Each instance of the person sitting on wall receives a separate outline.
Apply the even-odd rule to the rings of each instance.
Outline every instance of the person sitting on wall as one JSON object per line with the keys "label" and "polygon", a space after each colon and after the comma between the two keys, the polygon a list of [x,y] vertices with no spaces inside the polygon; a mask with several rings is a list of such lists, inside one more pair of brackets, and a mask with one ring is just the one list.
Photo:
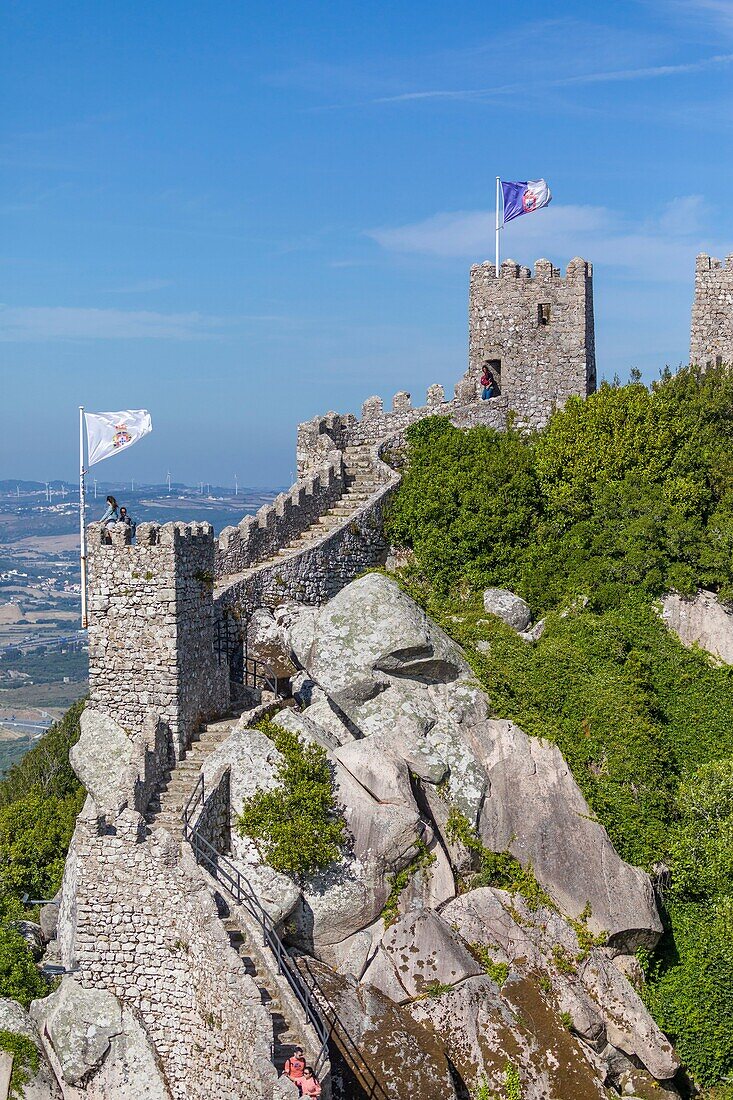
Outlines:
{"label": "person sitting on wall", "polygon": [[487,361],[483,366],[480,382],[482,389],[482,400],[488,400],[498,395],[498,385]]}
{"label": "person sitting on wall", "polygon": [[119,508],[119,521],[130,528],[130,534],[131,540],[134,539],[136,531],[136,524],[128,512],[125,506]]}
{"label": "person sitting on wall", "polygon": [[106,498],[107,507],[100,521],[105,527],[110,527],[117,523],[119,518],[117,500],[111,495]]}
{"label": "person sitting on wall", "polygon": [[306,1064],[302,1048],[296,1047],[292,1055],[286,1061],[284,1065],[283,1075],[295,1083],[302,1095],[301,1085]]}
{"label": "person sitting on wall", "polygon": [[313,1069],[309,1066],[305,1066],[302,1080],[300,1084],[301,1096],[306,1097],[320,1097],[322,1090],[320,1085],[315,1077]]}

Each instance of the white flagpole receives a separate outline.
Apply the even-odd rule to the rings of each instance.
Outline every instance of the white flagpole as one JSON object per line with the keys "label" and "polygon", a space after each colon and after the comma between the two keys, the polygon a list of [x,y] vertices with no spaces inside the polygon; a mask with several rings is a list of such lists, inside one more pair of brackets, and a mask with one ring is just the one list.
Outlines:
{"label": "white flagpole", "polygon": [[498,278],[500,271],[500,219],[499,215],[500,199],[500,188],[501,184],[500,177],[496,176],[496,232],[495,265],[495,272]]}
{"label": "white flagpole", "polygon": [[84,456],[84,406],[79,406],[79,438],[80,460],[79,499],[80,523],[80,557],[81,579],[81,625],[83,630],[88,627],[87,606],[87,566],[85,520],[85,479]]}

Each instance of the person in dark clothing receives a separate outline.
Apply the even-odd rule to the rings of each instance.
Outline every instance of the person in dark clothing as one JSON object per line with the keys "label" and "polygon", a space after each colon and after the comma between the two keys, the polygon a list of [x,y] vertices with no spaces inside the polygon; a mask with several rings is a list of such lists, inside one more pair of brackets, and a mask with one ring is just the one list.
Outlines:
{"label": "person in dark clothing", "polygon": [[136,531],[136,523],[129,514],[125,506],[122,506],[119,511],[119,521],[130,528],[131,538],[134,538]]}

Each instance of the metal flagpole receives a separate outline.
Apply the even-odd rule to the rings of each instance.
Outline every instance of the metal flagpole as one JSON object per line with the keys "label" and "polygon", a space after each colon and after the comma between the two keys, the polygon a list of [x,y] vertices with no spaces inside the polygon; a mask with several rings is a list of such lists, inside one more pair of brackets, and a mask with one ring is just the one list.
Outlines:
{"label": "metal flagpole", "polygon": [[80,461],[79,498],[80,522],[80,556],[81,578],[81,625],[83,630],[88,627],[87,608],[87,566],[85,520],[85,479],[84,456],[84,406],[79,406],[79,439]]}
{"label": "metal flagpole", "polygon": [[500,268],[500,223],[499,216],[500,194],[500,177],[496,176],[496,224],[495,271],[497,277],[499,276]]}

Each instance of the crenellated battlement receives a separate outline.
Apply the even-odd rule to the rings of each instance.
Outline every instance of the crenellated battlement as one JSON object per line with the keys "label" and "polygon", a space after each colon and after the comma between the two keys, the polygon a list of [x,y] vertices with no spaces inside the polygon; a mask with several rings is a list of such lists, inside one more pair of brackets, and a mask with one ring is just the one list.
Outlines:
{"label": "crenellated battlement", "polygon": [[[317,469],[306,474],[289,491],[282,493],[270,504],[263,506],[255,515],[245,517],[238,526],[224,528],[219,537],[216,559],[216,573],[219,578],[240,573],[255,564],[269,559],[295,536],[304,531],[337,500],[343,495],[346,487],[346,473],[341,450],[331,450]],[[319,419],[325,438],[331,441],[329,417]],[[323,449],[318,449],[319,457]]]}
{"label": "crenellated battlement", "polygon": [[535,261],[534,270],[522,265],[511,259],[507,259],[500,264],[499,275],[497,276],[494,263],[487,261],[471,266],[471,278],[478,276],[496,281],[515,279],[525,282],[539,282],[544,283],[551,281],[562,284],[574,283],[581,279],[592,278],[593,272],[592,264],[577,256],[567,264],[565,277],[561,276],[561,270],[553,265],[549,260],[542,258]]}
{"label": "crenellated battlement", "polygon": [[696,260],[696,272],[725,271],[733,271],[733,253],[728,254],[724,262],[717,258],[709,256],[708,254],[702,253],[697,255]]}
{"label": "crenellated battlement", "polygon": [[714,365],[733,364],[733,253],[729,254],[724,263],[719,259],[703,253],[696,257],[695,295],[692,313],[690,356],[691,363],[704,367]]}
{"label": "crenellated battlement", "polygon": [[213,526],[208,523],[187,524],[177,521],[164,524],[150,523],[142,523],[137,526],[135,543],[133,547],[131,536],[131,529],[128,525],[117,523],[109,527],[97,523],[89,525],[87,529],[88,546],[127,547],[136,548],[157,546],[167,548],[185,545],[193,547],[201,547],[214,542]]}

